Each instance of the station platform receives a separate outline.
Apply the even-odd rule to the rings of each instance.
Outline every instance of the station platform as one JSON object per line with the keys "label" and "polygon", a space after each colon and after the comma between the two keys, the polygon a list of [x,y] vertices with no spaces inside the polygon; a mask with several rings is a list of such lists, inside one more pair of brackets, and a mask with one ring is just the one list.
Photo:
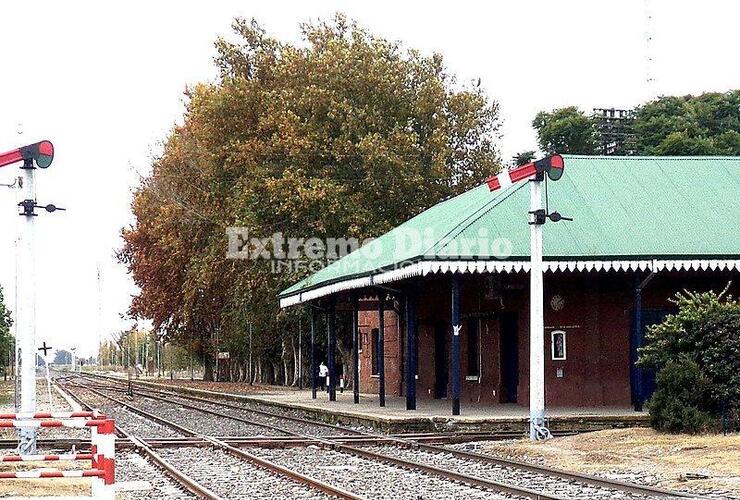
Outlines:
{"label": "station platform", "polygon": [[[461,415],[452,417],[450,402],[446,400],[417,399],[417,410],[406,411],[404,397],[386,396],[386,407],[379,407],[377,394],[361,394],[360,404],[354,404],[352,391],[337,392],[337,400],[331,403],[326,392],[318,391],[316,399],[312,399],[311,391],[286,388],[249,386],[243,390],[231,383],[222,389],[215,383],[209,383],[207,389],[197,382],[189,383],[183,381],[173,384],[166,380],[144,382],[153,385],[196,395],[213,397],[217,395],[226,399],[258,402],[262,404],[300,410],[312,418],[325,422],[349,425],[361,425],[390,433],[413,432],[493,432],[516,431],[526,432],[528,428],[528,407],[512,404],[502,404],[462,403]],[[640,427],[648,426],[648,416],[646,412],[636,412],[631,408],[575,407],[547,408],[550,430],[562,432],[581,432],[613,428]]]}

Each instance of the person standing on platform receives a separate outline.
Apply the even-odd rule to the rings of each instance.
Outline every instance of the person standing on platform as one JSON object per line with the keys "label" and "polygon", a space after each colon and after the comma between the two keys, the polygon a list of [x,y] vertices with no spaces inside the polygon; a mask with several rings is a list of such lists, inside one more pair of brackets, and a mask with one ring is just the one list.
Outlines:
{"label": "person standing on platform", "polygon": [[328,390],[328,368],[322,360],[319,366],[319,379],[321,386],[321,391]]}

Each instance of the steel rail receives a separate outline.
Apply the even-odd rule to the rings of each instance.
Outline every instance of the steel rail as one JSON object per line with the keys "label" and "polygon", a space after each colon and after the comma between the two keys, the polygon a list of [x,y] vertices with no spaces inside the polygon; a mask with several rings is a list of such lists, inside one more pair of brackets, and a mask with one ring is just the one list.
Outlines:
{"label": "steel rail", "polygon": [[[303,435],[275,425],[275,429],[324,447],[381,463],[389,463],[407,469],[419,471],[461,483],[502,493],[510,494],[535,500],[561,500],[560,497],[555,496],[527,488],[478,477],[449,470],[410,460],[393,457],[380,453],[359,448],[320,437]],[[248,419],[199,408],[195,406],[169,400],[158,396],[156,399],[190,408],[194,410],[241,422],[250,423]],[[158,421],[163,422],[162,418],[153,415],[130,404],[108,395],[103,394],[93,389],[87,389],[126,407],[146,417],[155,417]],[[240,449],[229,447],[246,457],[259,458]],[[178,424],[171,422],[178,429],[183,427]],[[204,437],[209,440],[213,438]],[[226,444],[219,441],[222,445]]]}
{"label": "steel rail", "polygon": [[81,386],[85,389],[143,416],[154,420],[186,434],[196,436],[229,453],[236,457],[244,459],[260,467],[273,472],[332,496],[350,500],[362,500],[362,497],[340,488],[292,470],[232,446],[218,439],[204,435],[175,423],[152,414],[126,402],[100,392],[100,391]]}
{"label": "steel rail", "polygon": [[[617,480],[606,479],[591,475],[567,471],[546,466],[538,465],[510,459],[506,459],[476,452],[448,448],[432,444],[420,443],[412,438],[396,436],[385,436],[387,440],[407,447],[415,448],[434,453],[447,453],[459,458],[473,460],[505,467],[510,467],[529,472],[546,475],[560,479],[574,481],[594,486],[649,496],[693,498],[693,495],[683,492],[648,486]],[[180,398],[214,404],[243,411],[251,411],[261,414],[293,421],[327,427],[336,428],[336,426],[323,422],[316,422],[287,415],[282,415],[264,410],[247,408],[230,403],[192,395],[160,389],[155,389],[146,383],[147,388],[138,392],[168,394]],[[379,438],[384,436],[355,429],[345,428],[343,430],[366,436]],[[121,382],[115,378],[95,374],[94,376],[115,383]],[[334,442],[334,439],[324,438],[330,441]],[[140,387],[143,383],[137,382]]]}
{"label": "steel rail", "polygon": [[[131,442],[133,446],[145,454],[153,463],[161,468],[172,478],[196,496],[210,500],[223,500],[223,498],[191,478],[157,453],[150,447],[146,441],[135,437],[116,424],[116,431]],[[84,407],[91,408],[79,396],[65,387],[66,393]]]}

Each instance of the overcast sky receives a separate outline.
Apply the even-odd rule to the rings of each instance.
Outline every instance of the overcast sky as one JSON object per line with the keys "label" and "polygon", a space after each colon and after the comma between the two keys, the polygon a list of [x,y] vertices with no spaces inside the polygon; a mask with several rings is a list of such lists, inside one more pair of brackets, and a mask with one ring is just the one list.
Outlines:
{"label": "overcast sky", "polygon": [[[572,104],[589,111],[594,107],[632,107],[653,94],[679,94],[729,90],[740,86],[740,67],[737,63],[740,2],[651,0],[655,88],[646,85],[645,4],[643,0],[578,1],[522,0],[505,2],[299,1],[122,2],[18,1],[0,2],[0,152],[44,138],[54,141],[57,156],[51,168],[38,173],[38,201],[66,207],[68,211],[40,215],[37,220],[38,264],[37,338],[57,347],[79,346],[88,353],[96,352],[99,332],[96,268],[102,269],[102,330],[106,332],[127,326],[119,319],[135,289],[122,266],[115,263],[114,252],[121,244],[119,228],[132,222],[129,207],[131,190],[172,126],[182,117],[185,86],[215,78],[213,42],[219,34],[228,34],[233,16],[256,17],[273,36],[298,42],[298,23],[342,11],[374,32],[430,54],[438,51],[461,82],[482,79],[482,86],[500,103],[503,122],[502,157],[537,146],[530,123],[537,111]],[[11,308],[14,304],[15,261],[14,256],[15,192],[0,186],[0,280]],[[19,170],[14,166],[0,170],[0,183],[12,182]]]}

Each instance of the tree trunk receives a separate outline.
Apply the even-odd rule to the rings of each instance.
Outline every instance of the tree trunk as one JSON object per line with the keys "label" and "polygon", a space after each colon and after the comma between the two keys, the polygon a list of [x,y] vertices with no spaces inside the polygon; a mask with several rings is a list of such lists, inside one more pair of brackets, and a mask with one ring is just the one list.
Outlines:
{"label": "tree trunk", "polygon": [[206,353],[203,358],[203,363],[204,369],[203,380],[211,382],[214,380],[214,374],[213,370],[214,368],[213,363],[213,359]]}
{"label": "tree trunk", "polygon": [[291,386],[298,386],[299,368],[297,352],[295,345],[294,337],[291,337],[291,345],[293,360],[293,378]]}
{"label": "tree trunk", "polygon": [[289,382],[288,378],[289,374],[287,358],[287,350],[284,338],[281,343],[282,350],[281,351],[281,358],[283,366],[283,385],[288,386]]}

